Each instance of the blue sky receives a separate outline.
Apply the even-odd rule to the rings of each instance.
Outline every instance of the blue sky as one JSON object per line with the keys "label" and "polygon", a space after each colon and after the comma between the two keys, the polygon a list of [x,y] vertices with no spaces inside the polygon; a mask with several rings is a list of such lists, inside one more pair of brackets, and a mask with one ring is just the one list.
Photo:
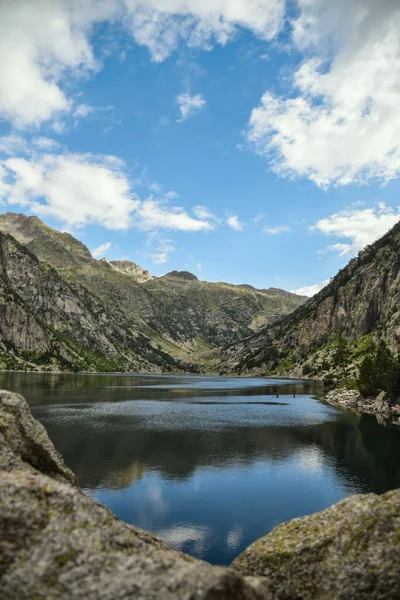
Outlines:
{"label": "blue sky", "polygon": [[2,210],[37,214],[50,225],[70,232],[87,245],[96,257],[128,258],[157,276],[174,269],[192,271],[201,279],[314,292],[365,246],[384,234],[399,219],[400,125],[400,6],[396,0],[355,0],[349,9],[347,1],[311,0],[158,0],[87,0],[78,5],[70,0],[18,0],[0,5],[0,36],[4,60],[0,68],[0,189]]}

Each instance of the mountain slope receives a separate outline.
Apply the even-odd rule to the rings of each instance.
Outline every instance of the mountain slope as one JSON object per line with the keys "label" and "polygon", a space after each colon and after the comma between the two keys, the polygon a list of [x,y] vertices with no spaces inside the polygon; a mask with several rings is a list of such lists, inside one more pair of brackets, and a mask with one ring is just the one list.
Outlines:
{"label": "mountain slope", "polygon": [[365,249],[332,279],[324,289],[288,316],[282,318],[279,322],[244,340],[231,346],[223,355],[221,363],[222,370],[242,372],[254,370],[261,372],[274,370],[281,365],[285,371],[314,375],[321,363],[323,352],[338,334],[342,335],[355,341],[363,336],[372,335],[383,339],[397,352],[400,348],[400,222],[381,239]]}
{"label": "mountain slope", "polygon": [[190,273],[173,272],[161,278],[153,278],[149,273],[131,261],[119,261],[95,260],[85,246],[70,235],[53,230],[36,217],[7,213],[0,217],[0,230],[11,234],[40,260],[53,267],[68,285],[84,287],[109,310],[121,313],[131,331],[145,335],[157,347],[165,353],[179,360],[199,364],[203,364],[203,357],[212,350],[239,340],[293,310],[303,302],[305,298],[279,290],[257,290],[249,286],[238,286],[222,283],[211,283],[200,281]]}
{"label": "mountain slope", "polygon": [[145,335],[133,331],[124,314],[115,307],[111,310],[83,286],[65,281],[52,267],[39,261],[33,254],[8,234],[0,233],[0,368],[23,369],[35,365],[41,365],[50,368],[74,370],[166,370],[185,367],[153,345]]}

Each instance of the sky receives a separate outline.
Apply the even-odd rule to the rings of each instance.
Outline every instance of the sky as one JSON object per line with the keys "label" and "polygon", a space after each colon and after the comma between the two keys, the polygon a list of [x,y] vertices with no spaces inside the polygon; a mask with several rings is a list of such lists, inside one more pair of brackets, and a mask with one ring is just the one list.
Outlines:
{"label": "sky", "polygon": [[129,259],[158,276],[172,270],[189,270],[203,280],[251,284],[259,288],[278,287],[312,296],[358,252],[389,230],[400,218],[400,4],[399,0],[233,0],[0,0],[0,212],[12,211],[38,216],[51,226],[69,232],[86,244],[95,258]]}

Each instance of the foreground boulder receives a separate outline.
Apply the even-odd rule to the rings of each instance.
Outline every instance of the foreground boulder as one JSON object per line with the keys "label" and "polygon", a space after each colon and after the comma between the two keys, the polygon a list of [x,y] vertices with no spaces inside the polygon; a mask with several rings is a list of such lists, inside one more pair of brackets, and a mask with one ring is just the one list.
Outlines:
{"label": "foreground boulder", "polygon": [[47,436],[45,429],[33,419],[27,404],[20,395],[0,391],[0,597],[7,599],[102,599],[117,600],[121,598],[149,599],[222,600],[227,599],[260,600],[266,597],[257,581],[248,581],[231,570],[211,566],[169,549],[164,542],[145,532],[134,528],[120,521],[106,508],[96,503],[79,490],[74,476],[67,468]]}
{"label": "foreground boulder", "polygon": [[373,495],[353,496],[322,512],[303,518],[293,520],[277,527],[268,535],[253,544],[233,562],[232,567],[244,575],[265,577],[267,596],[277,600],[326,600],[337,599],[346,600],[377,599],[394,600],[400,599],[400,489],[380,496]]}

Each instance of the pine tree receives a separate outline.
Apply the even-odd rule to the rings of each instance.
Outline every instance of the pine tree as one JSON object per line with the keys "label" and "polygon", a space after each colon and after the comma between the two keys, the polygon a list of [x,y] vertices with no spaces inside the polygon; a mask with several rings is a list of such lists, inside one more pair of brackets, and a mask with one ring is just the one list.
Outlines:
{"label": "pine tree", "polygon": [[349,341],[341,335],[339,335],[336,340],[335,344],[335,348],[333,356],[333,366],[342,370],[343,377],[346,378],[347,374],[347,368],[350,358],[350,354]]}

